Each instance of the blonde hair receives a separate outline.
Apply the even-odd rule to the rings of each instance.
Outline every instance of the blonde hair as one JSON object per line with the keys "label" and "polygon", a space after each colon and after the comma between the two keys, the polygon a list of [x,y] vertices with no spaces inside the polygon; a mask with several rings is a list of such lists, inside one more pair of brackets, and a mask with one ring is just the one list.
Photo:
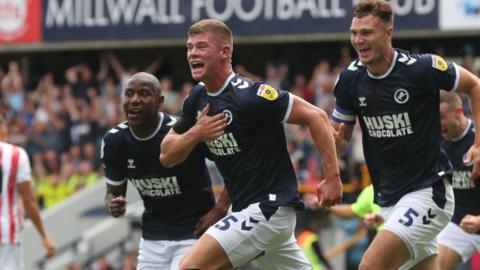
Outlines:
{"label": "blonde hair", "polygon": [[188,32],[188,36],[199,34],[212,33],[218,38],[226,44],[232,47],[233,45],[233,36],[231,31],[227,25],[223,22],[218,20],[212,19],[206,19],[199,21],[194,24],[189,28]]}

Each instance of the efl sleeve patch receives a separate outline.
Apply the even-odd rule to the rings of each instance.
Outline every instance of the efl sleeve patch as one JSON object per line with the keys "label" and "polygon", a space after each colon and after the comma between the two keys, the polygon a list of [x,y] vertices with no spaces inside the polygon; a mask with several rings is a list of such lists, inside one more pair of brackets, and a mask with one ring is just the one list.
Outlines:
{"label": "efl sleeve patch", "polygon": [[257,96],[260,96],[268,100],[273,101],[277,99],[278,97],[278,92],[276,89],[269,85],[265,84],[261,84],[258,89],[257,92]]}
{"label": "efl sleeve patch", "polygon": [[436,55],[432,55],[432,67],[441,71],[446,71],[448,67],[448,65],[446,61],[441,57]]}

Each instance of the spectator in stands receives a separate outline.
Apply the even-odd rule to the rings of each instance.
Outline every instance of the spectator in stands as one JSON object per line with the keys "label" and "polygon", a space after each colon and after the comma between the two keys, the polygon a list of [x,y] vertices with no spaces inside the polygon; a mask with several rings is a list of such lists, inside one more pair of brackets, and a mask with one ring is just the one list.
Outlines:
{"label": "spectator in stands", "polygon": [[140,244],[137,269],[177,269],[181,257],[195,243],[197,238],[210,226],[226,214],[230,203],[227,192],[223,193],[214,208],[214,197],[205,163],[206,145],[199,145],[183,164],[170,168],[163,167],[159,160],[161,142],[176,120],[171,115],[159,112],[164,99],[161,93],[160,83],[156,77],[148,73],[140,72],[132,76],[127,82],[124,92],[124,110],[127,120],[110,130],[103,138],[102,157],[107,185],[105,205],[109,213],[114,217],[121,217],[125,212],[127,202],[125,198],[128,179],[135,185],[144,203],[145,209],[142,218],[142,237]]}
{"label": "spectator in stands", "polygon": [[480,251],[480,185],[480,176],[472,182],[469,178],[471,175],[472,163],[465,163],[464,157],[470,147],[474,144],[475,138],[475,130],[472,121],[464,115],[462,102],[458,94],[449,92],[441,91],[440,96],[440,110],[443,142],[442,146],[451,161],[454,170],[453,175],[452,182],[455,198],[455,210],[452,219],[443,231],[438,235],[437,239],[439,244],[438,255],[438,269],[443,270],[453,270],[462,261],[467,261],[475,252]]}
{"label": "spectator in stands", "polygon": [[0,202],[2,206],[2,210],[0,216],[0,223],[2,230],[0,237],[0,264],[2,269],[10,269],[15,270],[23,268],[20,240],[21,225],[18,221],[22,218],[19,214],[19,204],[23,204],[27,216],[31,219],[40,236],[46,252],[45,257],[52,257],[55,253],[55,246],[45,230],[40,214],[37,200],[31,182],[31,170],[28,157],[24,149],[5,142],[7,135],[7,127],[3,117],[0,117],[0,172],[2,181],[0,181]]}
{"label": "spectator in stands", "polygon": [[[114,53],[108,52],[105,57],[110,65],[113,69],[117,78],[120,83],[120,89],[124,89],[126,86],[126,84],[130,77],[140,71],[142,70],[136,66],[132,66],[128,68],[125,67]],[[145,73],[155,74],[158,69],[162,66],[163,62],[163,56],[156,56],[154,60],[142,71],[147,72]]]}
{"label": "spectator in stands", "polygon": [[[375,191],[375,200],[382,208],[382,214],[385,219],[384,229],[379,232],[363,257],[359,269],[436,269],[436,236],[448,223],[453,213],[454,204],[452,187],[447,176],[451,171],[451,167],[440,146],[441,142],[440,115],[438,105],[440,88],[467,93],[471,99],[475,125],[480,126],[480,80],[464,69],[453,63],[448,63],[440,56],[428,54],[415,55],[403,50],[394,49],[392,45],[393,27],[393,11],[390,3],[383,0],[367,0],[358,2],[354,7],[352,23],[350,29],[352,45],[360,57],[341,72],[335,87],[336,107],[333,117],[338,153],[344,153],[352,134],[357,117],[362,127],[364,152]],[[480,139],[477,135],[476,143],[468,153],[468,160],[474,160],[472,178],[476,178],[480,173]]]}
{"label": "spectator in stands", "polygon": [[325,180],[318,188],[320,198],[324,206],[330,206],[339,202],[342,195],[342,186],[339,175],[333,140],[327,114],[300,98],[270,86],[235,75],[232,70],[231,58],[233,49],[232,34],[229,28],[221,21],[208,19],[200,21],[191,26],[188,32],[187,55],[192,77],[199,82],[184,102],[181,117],[162,142],[160,159],[165,166],[172,166],[184,160],[195,146],[207,141],[211,155],[225,178],[227,188],[232,198],[233,213],[209,229],[199,240],[182,260],[180,269],[219,269],[239,267],[254,259],[259,265],[272,269],[312,269],[296,243],[293,233],[296,219],[295,210],[303,207],[297,192],[297,181],[287,149],[282,122],[308,126],[324,162]]}

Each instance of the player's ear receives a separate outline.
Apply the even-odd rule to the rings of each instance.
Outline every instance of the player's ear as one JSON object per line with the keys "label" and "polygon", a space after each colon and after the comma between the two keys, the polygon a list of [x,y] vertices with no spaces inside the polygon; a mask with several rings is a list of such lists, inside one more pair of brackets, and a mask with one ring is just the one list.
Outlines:
{"label": "player's ear", "polygon": [[387,25],[386,28],[385,34],[389,40],[392,40],[393,32],[393,26],[389,25]]}
{"label": "player's ear", "polygon": [[158,98],[158,109],[160,109],[163,105],[164,101],[164,97],[163,95],[159,95]]}
{"label": "player's ear", "polygon": [[222,48],[222,53],[224,57],[230,58],[232,53],[232,46],[230,45],[224,45]]}

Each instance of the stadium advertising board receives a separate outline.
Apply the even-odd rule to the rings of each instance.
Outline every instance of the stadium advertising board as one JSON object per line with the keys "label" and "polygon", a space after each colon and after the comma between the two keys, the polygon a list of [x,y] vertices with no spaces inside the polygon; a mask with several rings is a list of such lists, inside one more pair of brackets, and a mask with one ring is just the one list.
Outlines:
{"label": "stadium advertising board", "polygon": [[[184,38],[186,31],[191,24],[201,19],[208,18],[213,18],[225,21],[232,29],[236,36],[258,36],[312,34],[333,33],[345,33],[350,26],[352,5],[356,0],[170,0],[43,0],[43,25],[44,41],[101,40],[150,39],[173,38]],[[396,26],[399,30],[438,29],[438,0],[392,0],[396,11]]]}
{"label": "stadium advertising board", "polygon": [[38,42],[41,40],[41,0],[0,0],[0,43]]}
{"label": "stadium advertising board", "polygon": [[480,0],[451,0],[447,1],[442,1],[440,8],[440,30],[463,30],[480,29]]}

